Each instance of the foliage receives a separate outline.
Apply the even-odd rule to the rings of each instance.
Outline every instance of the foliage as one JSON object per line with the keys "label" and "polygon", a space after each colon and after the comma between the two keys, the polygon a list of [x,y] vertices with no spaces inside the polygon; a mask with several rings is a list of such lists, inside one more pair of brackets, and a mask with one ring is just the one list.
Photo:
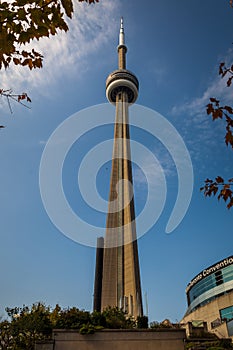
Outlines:
{"label": "foliage", "polygon": [[[42,303],[34,303],[31,307],[25,306],[21,308],[17,307],[13,308],[5,308],[9,319],[0,322],[0,350],[7,350],[11,349],[18,350],[33,350],[34,348],[35,341],[42,340],[51,339],[53,329],[76,329],[81,334],[92,334],[96,331],[104,328],[117,329],[129,329],[136,328],[136,322],[122,310],[118,308],[113,308],[109,307],[102,312],[96,312],[91,313],[87,311],[80,310],[76,307],[65,309],[63,309],[57,304],[53,310]],[[148,322],[147,317],[140,317],[137,321],[137,328],[143,328]]]}
{"label": "foliage", "polygon": [[137,328],[142,329],[147,329],[148,327],[148,317],[146,316],[138,316],[136,321],[137,327]]}
{"label": "foliage", "polygon": [[[35,39],[39,40],[44,37],[49,37],[52,35],[56,35],[58,30],[64,31],[68,31],[69,28],[64,16],[72,18],[73,12],[73,0],[14,0],[12,1],[0,1],[0,69],[7,68],[12,64],[28,67],[31,69],[42,67],[43,55],[32,48],[27,48],[28,44]],[[27,107],[29,107],[23,102],[32,102],[26,93],[18,94],[13,94],[12,90],[8,90],[0,89],[0,96],[6,97],[11,114],[12,112],[10,101],[12,99]],[[99,2],[99,0],[78,0],[80,3],[84,1],[90,4],[92,3]],[[1,124],[0,128],[5,128]]]}
{"label": "foliage", "polygon": [[231,339],[218,339],[220,340],[210,341],[203,341],[199,340],[195,342],[191,341],[187,341],[185,347],[188,350],[204,349],[209,350],[218,350],[231,349],[233,348],[232,345]]}
{"label": "foliage", "polygon": [[150,324],[150,328],[153,329],[155,329],[159,328],[160,323],[156,321],[152,321]]}
{"label": "foliage", "polygon": [[[34,48],[27,48],[28,44],[34,39],[39,40],[44,37],[49,37],[52,35],[56,35],[58,30],[67,32],[69,28],[64,16],[72,18],[73,12],[73,0],[15,0],[13,1],[4,1],[0,2],[0,30],[1,34],[0,41],[0,69],[3,67],[8,68],[10,64],[20,65],[29,67],[30,69],[42,67],[42,62],[43,58],[42,54],[34,50]],[[90,4],[100,1],[98,0],[77,0],[81,2],[85,1]]]}
{"label": "foliage", "polygon": [[11,321],[5,321],[1,322],[0,327],[0,342],[1,346],[0,349],[33,350],[34,348],[35,341],[40,340],[48,339],[51,335],[52,331],[52,324],[50,318],[50,309],[41,303],[33,304],[31,308],[24,306],[21,308],[7,308],[6,311]]}
{"label": "foliage", "polygon": [[80,310],[75,307],[71,307],[73,308],[62,310],[60,310],[60,311],[57,316],[58,316],[53,325],[55,327],[53,328],[66,329],[78,329],[82,328],[83,325],[88,325],[91,321],[90,313],[86,311]]}
{"label": "foliage", "polygon": [[[232,188],[233,184],[233,177],[226,181],[220,176],[216,176],[215,180],[209,179],[205,179],[205,185],[199,189],[204,192],[205,197],[217,195],[218,200],[223,199],[226,203],[229,210],[233,205],[233,192]],[[221,106],[220,101],[212,97],[208,105],[206,110],[208,115],[212,115],[213,121],[225,118],[226,126],[225,143],[233,149],[233,108],[229,106]],[[230,87],[232,85],[233,75],[233,65],[226,67],[224,62],[221,62],[219,68],[219,74],[223,79],[226,75],[228,78],[227,83],[227,87]],[[233,2],[231,2],[232,7],[233,6]]]}
{"label": "foliage", "polygon": [[226,127],[225,142],[227,146],[229,145],[233,148],[233,136],[232,132],[233,128],[233,119],[228,115],[233,115],[233,111],[232,107],[228,106],[220,106],[220,105],[219,101],[214,98],[210,98],[211,104],[210,102],[207,106],[207,115],[212,114],[213,121],[219,118],[222,119],[225,115]]}
{"label": "foliage", "polygon": [[106,328],[107,326],[106,318],[103,313],[95,311],[91,314],[91,322],[95,327],[100,328]]}
{"label": "foliage", "polygon": [[173,325],[169,322],[171,321],[167,322],[169,320],[164,320],[166,321],[160,322],[154,321],[150,323],[150,328],[153,329],[158,329],[158,330],[162,328],[173,328]]}
{"label": "foliage", "polygon": [[222,339],[219,341],[219,345],[223,347],[225,349],[232,349],[233,345],[232,347],[232,343],[231,339]]}
{"label": "foliage", "polygon": [[138,316],[137,318],[136,325],[137,323],[137,328],[140,329],[147,329],[148,327],[148,317],[146,316]]}
{"label": "foliage", "polygon": [[84,325],[80,328],[79,333],[83,335],[86,334],[94,334],[95,332],[95,328],[94,326],[90,324],[85,324],[87,325]]}
{"label": "foliage", "polygon": [[[203,334],[195,335],[190,335],[190,336],[187,340],[185,348],[191,350],[201,349],[212,350],[214,350],[233,349],[232,340],[229,338],[224,338],[220,339],[214,334],[210,332],[203,332]],[[209,339],[209,340],[206,339],[210,338]],[[195,341],[193,340],[196,339]]]}
{"label": "foliage", "polygon": [[[33,49],[27,49],[28,44],[35,39],[39,40],[44,37],[49,37],[52,35],[56,35],[58,30],[64,31],[68,31],[69,27],[63,16],[65,15],[72,19],[73,10],[73,0],[15,0],[11,1],[0,1],[0,69],[4,67],[7,68],[12,64],[29,67],[30,69],[42,67],[43,55]],[[29,107],[23,102],[32,102],[26,93],[18,94],[13,94],[11,90],[0,89],[0,96],[6,97],[11,114],[12,111],[10,99],[14,100],[27,107]],[[84,1],[90,4],[92,3],[99,2],[99,0],[78,0],[80,3]],[[1,124],[0,128],[5,128]]]}
{"label": "foliage", "polygon": [[11,333],[10,327],[10,323],[8,321],[4,321],[0,323],[0,349],[2,350],[6,350],[11,348],[14,344],[14,340]]}
{"label": "foliage", "polygon": [[106,322],[106,328],[113,329],[125,329],[134,328],[136,327],[136,323],[135,322],[132,318],[127,316],[125,312],[123,310],[116,307],[115,308],[109,307],[102,312],[102,313],[105,318]]}
{"label": "foliage", "polygon": [[221,197],[225,202],[229,202],[227,204],[227,208],[230,209],[233,205],[233,193],[231,189],[231,187],[233,183],[233,178],[229,179],[226,183],[223,178],[219,176],[215,178],[215,181],[208,179],[205,180],[205,186],[200,189],[204,191],[205,196],[209,196],[213,195],[215,196],[218,192],[218,201]]}
{"label": "foliage", "polygon": [[[2,89],[0,89],[0,95],[1,97],[5,97],[7,100],[9,109],[11,113],[13,113],[10,101],[12,100],[17,102],[21,104],[25,107],[29,108],[28,105],[25,104],[31,102],[31,100],[27,94],[27,93],[24,92],[20,94],[14,94],[12,90],[10,89],[6,90]],[[1,127],[3,127],[2,125]]]}

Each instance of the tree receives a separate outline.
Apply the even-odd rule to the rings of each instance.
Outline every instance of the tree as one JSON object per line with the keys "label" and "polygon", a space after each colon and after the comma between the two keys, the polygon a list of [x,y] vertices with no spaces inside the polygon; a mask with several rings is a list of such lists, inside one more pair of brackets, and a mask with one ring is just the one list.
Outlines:
{"label": "tree", "polygon": [[146,316],[138,316],[137,319],[137,328],[142,329],[147,329],[148,327],[148,317]]}
{"label": "tree", "polygon": [[[205,179],[205,185],[199,190],[204,191],[204,196],[210,196],[218,194],[218,200],[223,199],[226,203],[229,210],[233,205],[233,177],[226,181],[220,176],[216,176],[215,180],[209,179]],[[226,123],[226,129],[225,140],[226,146],[230,146],[233,150],[233,108],[229,106],[221,106],[220,101],[213,97],[210,98],[210,102],[207,106],[207,114],[212,116],[213,121],[224,118]],[[224,62],[221,62],[219,68],[219,74],[223,79],[226,75],[228,78],[227,83],[227,87],[230,87],[232,85],[233,75],[233,65],[226,67]],[[233,0],[230,5],[233,6]]]}
{"label": "tree", "polygon": [[103,309],[102,315],[105,317],[106,321],[106,328],[115,329],[123,329],[134,328],[136,327],[136,323],[135,322],[131,317],[127,316],[126,312],[125,312],[121,309],[117,307],[109,307],[104,310]]}
{"label": "tree", "polygon": [[177,328],[177,325],[173,325],[168,319],[163,320],[165,321],[160,322],[154,321],[150,323],[150,328],[153,329],[173,328]]}
{"label": "tree", "polygon": [[55,317],[55,323],[54,321],[53,326],[54,328],[67,329],[81,329],[83,325],[87,325],[87,324],[91,323],[91,319],[90,314],[88,311],[79,310],[78,308],[74,307],[66,309],[60,311],[57,315],[57,320]]}
{"label": "tree", "polygon": [[1,89],[0,90],[0,96],[2,96],[6,98],[7,100],[9,109],[11,113],[13,113],[12,108],[10,102],[10,100],[16,101],[26,107],[29,108],[23,101],[27,102],[31,102],[31,99],[29,97],[25,92],[21,94],[14,94],[12,90],[12,89],[5,90]]}
{"label": "tree", "polygon": [[14,344],[14,340],[12,336],[10,326],[10,322],[6,321],[2,321],[1,323],[0,321],[0,348],[1,350],[5,350],[12,349]]}
{"label": "tree", "polygon": [[[1,34],[0,41],[0,69],[3,67],[8,68],[12,64],[26,66],[31,69],[36,68],[42,68],[43,55],[33,49],[35,48],[30,49],[26,46],[34,39],[39,40],[44,37],[49,37],[57,34],[58,30],[67,32],[69,28],[64,16],[72,18],[73,12],[73,0],[16,0],[12,2],[6,1],[0,2],[0,30]],[[85,1],[90,4],[100,1],[98,0],[77,0],[81,2]]]}
{"label": "tree", "polygon": [[[64,16],[72,18],[73,12],[73,0],[17,0],[13,1],[0,1],[0,69],[4,68],[9,68],[10,64],[25,66],[31,69],[36,68],[42,68],[43,55],[33,49],[27,49],[27,45],[35,39],[39,40],[44,37],[49,37],[57,34],[58,30],[64,31],[68,31],[69,28]],[[11,114],[12,112],[10,98],[28,107],[24,102],[32,102],[26,93],[19,94],[15,94],[10,90],[0,89],[0,96],[6,97]],[[99,2],[99,0],[78,0],[80,3],[84,1],[90,4],[92,3]],[[0,128],[5,128],[1,124]]]}
{"label": "tree", "polygon": [[3,350],[7,349],[28,350],[33,350],[34,348],[35,341],[49,339],[52,333],[52,323],[50,319],[50,308],[41,303],[33,304],[31,308],[24,306],[21,308],[6,308],[6,311],[11,321],[4,321],[0,323],[0,349]]}
{"label": "tree", "polygon": [[[75,329],[81,334],[91,334],[98,330],[103,328],[118,329],[123,329],[136,328],[136,322],[123,311],[122,309],[109,307],[102,312],[96,312],[91,313],[87,311],[80,310],[76,307],[65,309],[63,309],[57,304],[53,310],[40,302],[34,304],[30,307],[27,306],[10,308],[5,308],[9,319],[0,322],[0,350],[7,350],[11,349],[18,350],[33,350],[35,342],[39,340],[47,340],[52,338],[52,330],[57,328],[64,329]],[[138,322],[137,328],[144,328],[148,322],[147,317],[142,317]]]}

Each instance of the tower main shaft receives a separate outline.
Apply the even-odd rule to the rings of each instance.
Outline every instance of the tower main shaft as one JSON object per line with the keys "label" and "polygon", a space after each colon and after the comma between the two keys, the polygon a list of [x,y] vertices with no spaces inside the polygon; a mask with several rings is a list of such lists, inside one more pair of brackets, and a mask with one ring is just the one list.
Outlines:
{"label": "tower main shaft", "polygon": [[121,24],[118,49],[118,69],[109,75],[106,82],[106,94],[109,101],[116,106],[113,153],[112,158],[112,167],[110,185],[109,203],[106,227],[106,233],[104,241],[101,302],[101,311],[109,306],[122,308],[127,313],[135,317],[143,315],[138,253],[135,216],[132,169],[130,146],[129,117],[128,111],[129,105],[133,104],[136,100],[138,95],[138,81],[135,75],[126,69],[126,57],[127,47],[125,46],[123,20],[121,20]]}

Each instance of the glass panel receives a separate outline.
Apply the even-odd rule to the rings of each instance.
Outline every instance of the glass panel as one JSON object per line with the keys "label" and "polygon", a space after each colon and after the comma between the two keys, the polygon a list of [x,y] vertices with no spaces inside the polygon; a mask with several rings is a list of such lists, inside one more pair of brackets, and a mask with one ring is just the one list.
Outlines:
{"label": "glass panel", "polygon": [[233,306],[229,306],[231,307],[228,307],[224,309],[220,310],[221,319],[224,320],[229,320],[233,319]]}
{"label": "glass panel", "polygon": [[188,294],[189,295],[188,300],[189,300],[189,304],[198,297],[205,292],[212,289],[213,288],[226,282],[231,281],[233,280],[233,265],[231,265],[217,271],[206,277],[205,277],[197,283],[192,287]]}
{"label": "glass panel", "polygon": [[233,320],[227,323],[228,332],[228,336],[233,336]]}

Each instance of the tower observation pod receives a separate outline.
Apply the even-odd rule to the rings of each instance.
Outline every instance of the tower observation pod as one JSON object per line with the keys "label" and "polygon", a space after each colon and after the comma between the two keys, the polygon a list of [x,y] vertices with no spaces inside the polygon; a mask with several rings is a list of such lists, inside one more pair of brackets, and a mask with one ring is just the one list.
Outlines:
{"label": "tower observation pod", "polygon": [[103,248],[103,254],[99,254],[103,260],[101,263],[97,258],[97,266],[101,266],[101,269],[96,269],[95,284],[94,297],[94,309],[97,311],[102,311],[109,306],[121,308],[129,315],[135,317],[143,315],[138,251],[136,230],[134,200],[132,170],[130,146],[129,117],[128,108],[137,100],[139,84],[138,80],[134,74],[126,69],[126,58],[127,48],[125,44],[125,39],[123,19],[121,19],[118,50],[118,69],[112,72],[108,77],[106,81],[106,95],[110,103],[116,106],[113,149],[108,210]]}
{"label": "tower observation pod", "polygon": [[123,17],[121,20],[121,25],[119,37],[118,54],[118,70],[113,71],[108,77],[106,81],[106,96],[110,103],[116,104],[118,95],[123,93],[127,98],[127,103],[132,104],[137,100],[138,94],[139,83],[137,78],[133,73],[126,69],[126,58],[127,48],[125,44],[125,39],[123,21]]}

